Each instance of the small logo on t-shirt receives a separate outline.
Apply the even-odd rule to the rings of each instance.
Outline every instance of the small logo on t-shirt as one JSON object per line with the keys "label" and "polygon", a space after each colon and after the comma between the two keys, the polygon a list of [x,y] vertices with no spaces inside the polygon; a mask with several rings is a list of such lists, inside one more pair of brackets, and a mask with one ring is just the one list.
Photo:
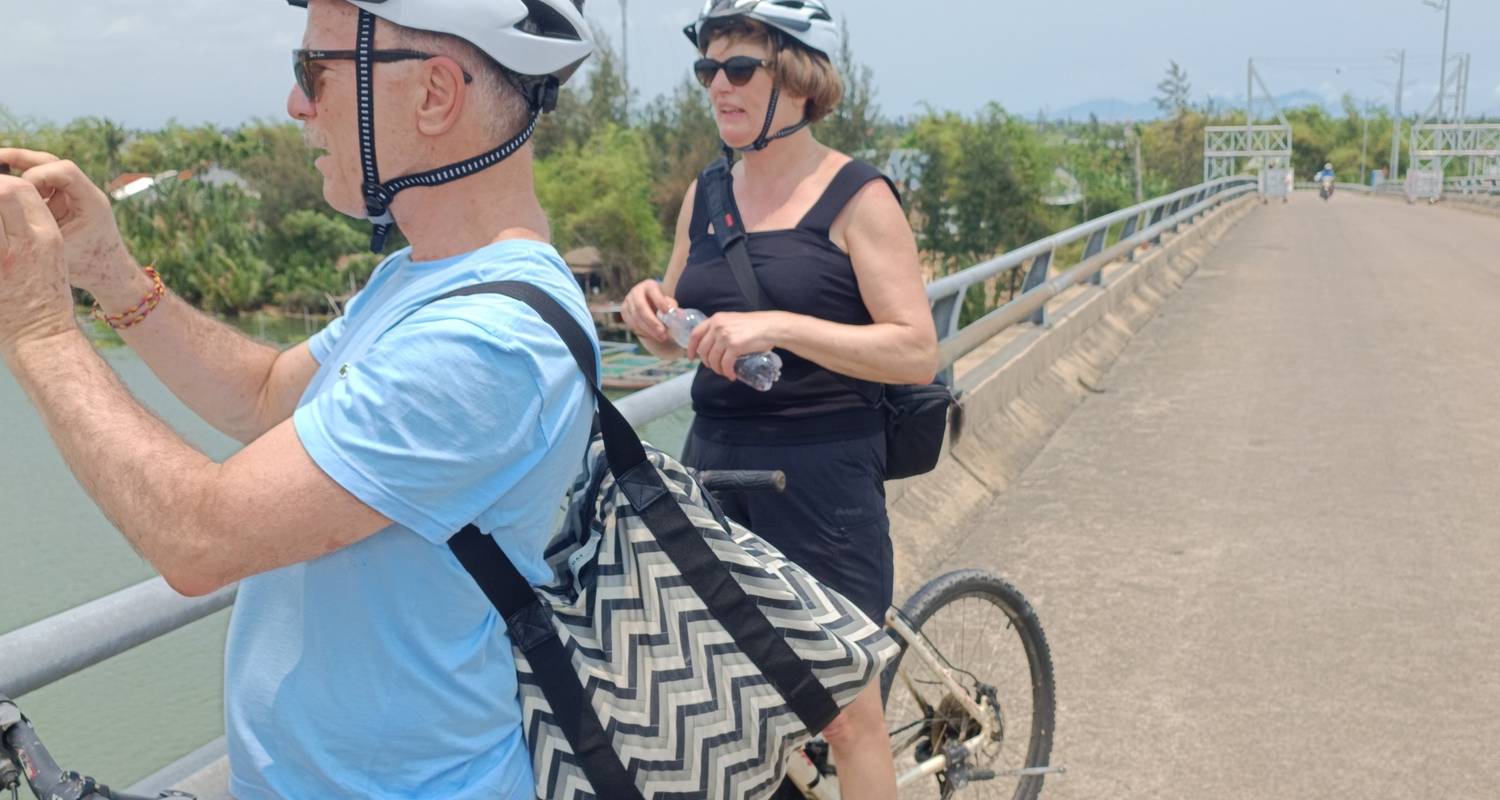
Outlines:
{"label": "small logo on t-shirt", "polygon": [[338,375],[340,379],[345,379],[349,375],[350,365],[346,363],[346,364],[341,365],[338,371]]}

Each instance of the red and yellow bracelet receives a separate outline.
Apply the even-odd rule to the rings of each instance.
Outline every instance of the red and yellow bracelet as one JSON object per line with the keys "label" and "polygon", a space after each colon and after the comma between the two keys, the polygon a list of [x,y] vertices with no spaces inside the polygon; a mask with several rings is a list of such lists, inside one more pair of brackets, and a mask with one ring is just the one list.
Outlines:
{"label": "red and yellow bracelet", "polygon": [[166,289],[157,271],[151,266],[146,266],[143,271],[153,280],[153,288],[142,300],[129,310],[117,315],[106,314],[96,300],[92,312],[94,318],[105,322],[112,328],[119,330],[129,328],[143,321],[159,304],[165,295]]}

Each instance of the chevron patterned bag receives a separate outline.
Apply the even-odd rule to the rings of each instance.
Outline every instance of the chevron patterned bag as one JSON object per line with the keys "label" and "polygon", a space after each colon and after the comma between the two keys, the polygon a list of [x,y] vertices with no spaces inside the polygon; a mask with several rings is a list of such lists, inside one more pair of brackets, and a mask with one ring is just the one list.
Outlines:
{"label": "chevron patterned bag", "polygon": [[[450,547],[507,621],[520,681],[525,737],[532,754],[538,796],[547,800],[757,800],[771,796],[783,778],[786,755],[832,721],[896,654],[897,645],[847,599],[828,589],[751,532],[726,518],[696,480],[673,458],[640,442],[627,421],[596,388],[600,429],[589,449],[588,471],[576,486],[566,520],[546,552],[555,579],[546,587],[530,587],[492,539],[471,525],[450,540]],[[597,388],[592,344],[569,314],[545,293],[523,283],[503,282],[465,288],[452,294],[501,293],[527,303],[556,329]]]}

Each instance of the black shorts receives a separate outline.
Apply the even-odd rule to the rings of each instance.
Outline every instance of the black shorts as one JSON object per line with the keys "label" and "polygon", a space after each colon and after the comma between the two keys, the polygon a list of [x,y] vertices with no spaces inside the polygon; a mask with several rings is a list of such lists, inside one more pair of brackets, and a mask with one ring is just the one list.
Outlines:
{"label": "black shorts", "polygon": [[732,443],[705,436],[696,421],[688,436],[682,460],[686,465],[701,469],[783,470],[788,478],[785,493],[760,492],[718,495],[726,513],[774,546],[825,585],[845,596],[877,623],[881,623],[893,597],[893,557],[884,487],[885,438],[883,431],[854,438],[812,443],[758,439],[756,444]]}

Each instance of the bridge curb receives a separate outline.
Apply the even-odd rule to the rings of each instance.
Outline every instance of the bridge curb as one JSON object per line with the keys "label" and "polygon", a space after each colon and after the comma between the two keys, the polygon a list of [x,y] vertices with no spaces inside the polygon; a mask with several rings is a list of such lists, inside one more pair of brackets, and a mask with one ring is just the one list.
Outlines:
{"label": "bridge curb", "polygon": [[1404,194],[1373,191],[1359,192],[1363,196],[1406,202],[1410,205],[1430,205],[1440,208],[1450,208],[1484,216],[1500,217],[1500,196],[1484,195],[1466,195],[1458,193],[1447,193],[1436,203],[1415,203],[1408,201]]}
{"label": "bridge curb", "polygon": [[904,597],[948,559],[960,538],[948,533],[1009,485],[1042,450],[1051,436],[1088,395],[1098,391],[1103,377],[1132,338],[1193,273],[1228,229],[1259,205],[1252,196],[1226,204],[1134,262],[1117,262],[1104,269],[1104,287],[1077,287],[1059,297],[1045,327],[1020,324],[996,339],[1005,340],[992,351],[969,357],[956,366],[956,384],[961,390],[958,422],[939,466],[927,475],[887,485],[896,563],[896,597]]}

